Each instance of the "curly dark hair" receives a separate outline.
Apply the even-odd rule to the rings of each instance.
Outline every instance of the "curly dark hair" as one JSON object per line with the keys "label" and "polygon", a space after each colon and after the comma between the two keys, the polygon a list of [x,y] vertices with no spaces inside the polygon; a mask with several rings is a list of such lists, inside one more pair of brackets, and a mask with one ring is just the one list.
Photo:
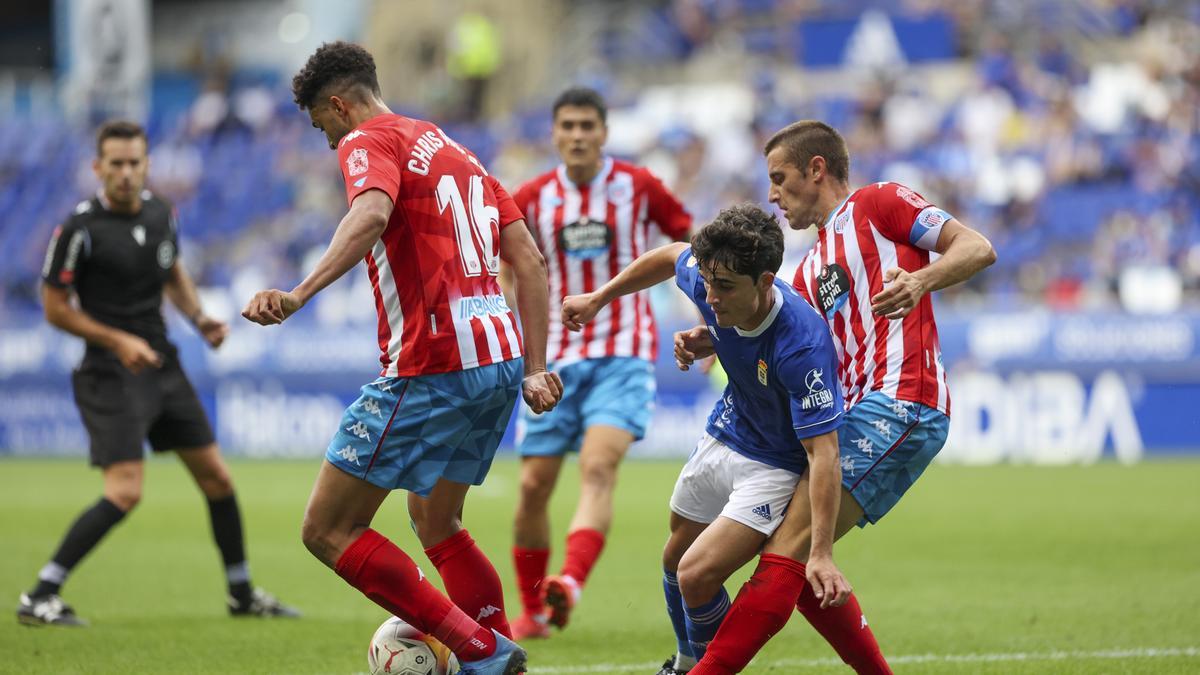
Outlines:
{"label": "curly dark hair", "polygon": [[726,208],[720,211],[716,218],[693,236],[691,241],[692,253],[701,267],[711,272],[718,266],[723,266],[740,275],[748,275],[757,283],[763,273],[776,273],[782,263],[784,247],[783,233],[776,216],[768,213],[756,205],[747,203]]}
{"label": "curly dark hair", "polygon": [[309,58],[303,68],[293,77],[292,88],[296,104],[303,110],[310,110],[325,90],[332,89],[334,93],[344,93],[356,87],[364,87],[377,96],[381,95],[376,73],[376,65],[373,56],[364,48],[356,44],[340,41],[322,44]]}

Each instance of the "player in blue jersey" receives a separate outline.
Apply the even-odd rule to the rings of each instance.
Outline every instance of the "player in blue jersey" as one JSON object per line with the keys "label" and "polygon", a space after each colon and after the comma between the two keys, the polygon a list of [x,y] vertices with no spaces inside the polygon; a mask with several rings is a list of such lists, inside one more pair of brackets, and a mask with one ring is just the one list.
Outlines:
{"label": "player in blue jersey", "polygon": [[648,252],[595,292],[564,299],[563,324],[578,331],[613,299],[649,287],[674,276],[677,285],[700,310],[729,381],[708,419],[705,431],[679,477],[671,498],[670,535],[663,554],[665,596],[678,642],[678,653],[662,667],[665,674],[688,670],[702,655],[730,604],[723,582],[756,555],[778,526],[797,489],[808,490],[796,498],[812,502],[813,553],[808,566],[810,577],[836,602],[849,595],[849,586],[832,560],[833,535],[839,506],[841,474],[836,431],[842,422],[843,400],[836,379],[837,358],[829,331],[820,315],[775,273],[783,260],[783,234],[776,218],[754,205],[726,208],[688,243],[671,244]]}

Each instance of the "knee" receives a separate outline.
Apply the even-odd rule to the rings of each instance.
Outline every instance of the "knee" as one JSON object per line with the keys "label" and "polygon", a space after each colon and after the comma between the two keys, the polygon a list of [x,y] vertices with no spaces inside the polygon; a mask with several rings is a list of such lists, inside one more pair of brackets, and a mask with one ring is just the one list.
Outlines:
{"label": "knee", "polygon": [[462,529],[462,523],[456,514],[444,514],[432,513],[426,509],[410,510],[411,523],[414,531],[422,545],[427,548],[440,542],[455,534]]}
{"label": "knee", "polygon": [[698,606],[708,602],[716,595],[723,580],[719,578],[715,571],[701,564],[683,561],[678,565],[677,577],[679,588],[685,602],[688,606]]}
{"label": "knee", "polygon": [[234,487],[232,479],[227,471],[222,470],[198,480],[199,486],[201,490],[208,499],[224,499],[234,494]]}
{"label": "knee", "polygon": [[521,475],[520,492],[520,507],[525,510],[544,510],[550,499],[555,483],[554,477],[540,472],[528,472]]}
{"label": "knee", "polygon": [[105,497],[125,513],[132,511],[139,503],[142,496],[142,492],[140,486],[132,485],[122,486],[106,491]]}
{"label": "knee", "polygon": [[617,463],[603,460],[589,460],[581,462],[581,481],[584,486],[600,490],[611,490],[615,484],[617,472]]}

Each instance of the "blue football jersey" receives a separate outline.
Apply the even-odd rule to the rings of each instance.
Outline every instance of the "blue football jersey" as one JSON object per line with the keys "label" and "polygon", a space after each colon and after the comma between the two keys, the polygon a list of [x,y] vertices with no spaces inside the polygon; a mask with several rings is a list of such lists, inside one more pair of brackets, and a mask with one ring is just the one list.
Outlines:
{"label": "blue football jersey", "polygon": [[807,456],[800,439],[818,436],[841,426],[844,403],[838,383],[836,353],[829,330],[822,317],[793,288],[776,278],[773,307],[761,325],[752,331],[717,326],[715,316],[706,301],[706,290],[696,261],[688,247],[675,262],[676,283],[701,311],[711,335],[716,353],[728,378],[727,387],[708,418],[707,432],[743,456],[772,466],[803,474],[807,467]]}

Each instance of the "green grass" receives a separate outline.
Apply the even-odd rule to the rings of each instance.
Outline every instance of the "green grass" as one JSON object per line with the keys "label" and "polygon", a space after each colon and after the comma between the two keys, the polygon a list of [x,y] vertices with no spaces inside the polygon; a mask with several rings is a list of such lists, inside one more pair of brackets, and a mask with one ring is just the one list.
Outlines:
{"label": "green grass", "polygon": [[[886,654],[894,658],[898,673],[1172,673],[1200,671],[1200,461],[1171,461],[1132,466],[933,468],[883,524],[847,536],[834,554],[856,591]],[[0,673],[352,673],[365,671],[365,643],[385,614],[309,556],[299,542],[299,520],[319,462],[240,461],[232,464],[245,516],[254,580],[307,613],[300,622],[233,620],[223,615],[223,585],[202,499],[176,460],[150,461],[143,504],[80,566],[64,594],[93,625],[83,630],[31,629],[0,619]],[[615,531],[568,632],[529,647],[534,672],[652,672],[674,645],[662,606],[658,558],[665,536],[667,500],[679,465],[634,461],[623,468]],[[17,594],[28,587],[72,518],[98,495],[99,476],[78,461],[0,460],[0,599],[14,609]],[[509,586],[509,608],[517,607],[508,552],[517,464],[502,460],[485,486],[471,493],[466,522]],[[829,661],[833,653],[797,615],[747,672],[848,672]],[[431,571],[408,527],[402,499],[392,498],[374,524]],[[556,533],[567,525],[577,479],[570,464],[554,501]],[[1167,649],[1168,652],[1118,655],[1113,650]],[[735,593],[745,574],[728,584]]]}

